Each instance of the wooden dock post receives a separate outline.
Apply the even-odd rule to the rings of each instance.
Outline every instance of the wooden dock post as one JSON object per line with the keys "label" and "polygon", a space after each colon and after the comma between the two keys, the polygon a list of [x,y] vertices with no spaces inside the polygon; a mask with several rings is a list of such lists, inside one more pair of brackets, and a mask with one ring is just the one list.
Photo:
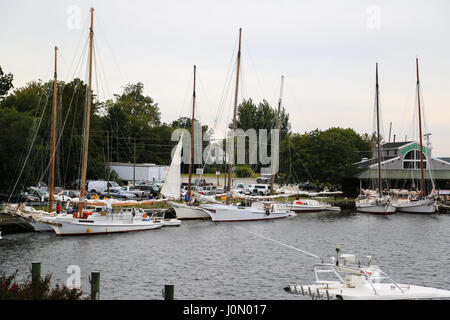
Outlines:
{"label": "wooden dock post", "polygon": [[99,300],[100,286],[100,272],[91,272],[91,280],[90,278],[91,286],[91,300]]}
{"label": "wooden dock post", "polygon": [[174,285],[164,285],[163,294],[164,300],[174,300]]}
{"label": "wooden dock post", "polygon": [[32,287],[35,287],[38,283],[41,276],[41,262],[33,262],[32,265],[32,271],[31,269],[32,277]]}

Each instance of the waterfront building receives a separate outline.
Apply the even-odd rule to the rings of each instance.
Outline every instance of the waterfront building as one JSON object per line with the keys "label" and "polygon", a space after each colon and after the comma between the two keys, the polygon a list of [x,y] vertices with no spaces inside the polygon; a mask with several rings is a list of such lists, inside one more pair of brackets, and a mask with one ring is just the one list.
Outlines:
{"label": "waterfront building", "polygon": [[[421,170],[420,169],[420,144],[415,141],[406,141],[404,142],[393,142],[382,144],[381,151],[381,169],[382,177],[385,182],[384,189],[404,189],[413,190],[420,189]],[[450,187],[450,157],[432,157],[432,147],[428,144],[422,148],[424,172],[424,176],[426,188],[425,194],[429,194],[432,190],[434,181],[435,190],[439,191],[443,194],[449,193]],[[376,149],[373,149],[371,159],[365,158],[355,164],[360,170],[351,179],[347,179],[346,187],[351,193],[358,192],[360,187],[365,189],[370,187],[370,180],[378,176],[378,159]]]}

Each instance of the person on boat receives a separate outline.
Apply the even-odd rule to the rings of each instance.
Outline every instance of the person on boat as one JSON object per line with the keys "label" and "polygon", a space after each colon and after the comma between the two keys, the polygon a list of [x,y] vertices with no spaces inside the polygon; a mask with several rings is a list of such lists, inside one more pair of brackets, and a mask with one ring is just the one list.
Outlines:
{"label": "person on boat", "polygon": [[59,214],[60,214],[61,210],[61,206],[59,202],[58,201],[56,208],[56,213]]}
{"label": "person on boat", "polygon": [[73,208],[70,202],[67,208],[67,213],[68,215],[72,215],[73,213]]}
{"label": "person on boat", "polygon": [[299,200],[299,195],[297,193],[295,196],[295,200]]}
{"label": "person on boat", "polygon": [[135,208],[133,208],[132,211],[132,215],[134,218],[136,213],[135,212]]}

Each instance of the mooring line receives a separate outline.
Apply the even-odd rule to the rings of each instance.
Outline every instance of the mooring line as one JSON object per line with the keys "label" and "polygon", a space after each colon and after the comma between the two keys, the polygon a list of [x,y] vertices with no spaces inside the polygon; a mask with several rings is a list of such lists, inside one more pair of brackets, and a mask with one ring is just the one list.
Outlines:
{"label": "mooring line", "polygon": [[300,252],[313,257],[316,258],[320,259],[322,258],[316,255],[300,249],[292,246],[267,237],[262,235],[245,229],[239,227],[235,227],[234,225],[234,228],[247,232],[271,241],[276,243],[282,245]]}

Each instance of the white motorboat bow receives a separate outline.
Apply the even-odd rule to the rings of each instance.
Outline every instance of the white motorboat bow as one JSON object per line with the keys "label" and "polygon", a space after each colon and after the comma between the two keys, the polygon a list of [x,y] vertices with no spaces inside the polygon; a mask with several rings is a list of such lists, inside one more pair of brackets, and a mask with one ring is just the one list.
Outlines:
{"label": "white motorboat bow", "polygon": [[[367,256],[367,266],[355,265],[355,256],[351,254],[343,254],[337,257],[331,257],[331,263],[322,263],[314,265],[315,282],[310,285],[304,285],[291,284],[283,289],[292,294],[300,294],[310,296],[314,300],[320,299],[335,300],[406,300],[429,299],[439,299],[450,298],[450,291],[428,287],[405,284],[398,284],[377,266],[370,264],[371,260],[370,256]],[[333,275],[335,280],[320,278],[327,274]],[[339,254],[339,248],[335,249]]]}

